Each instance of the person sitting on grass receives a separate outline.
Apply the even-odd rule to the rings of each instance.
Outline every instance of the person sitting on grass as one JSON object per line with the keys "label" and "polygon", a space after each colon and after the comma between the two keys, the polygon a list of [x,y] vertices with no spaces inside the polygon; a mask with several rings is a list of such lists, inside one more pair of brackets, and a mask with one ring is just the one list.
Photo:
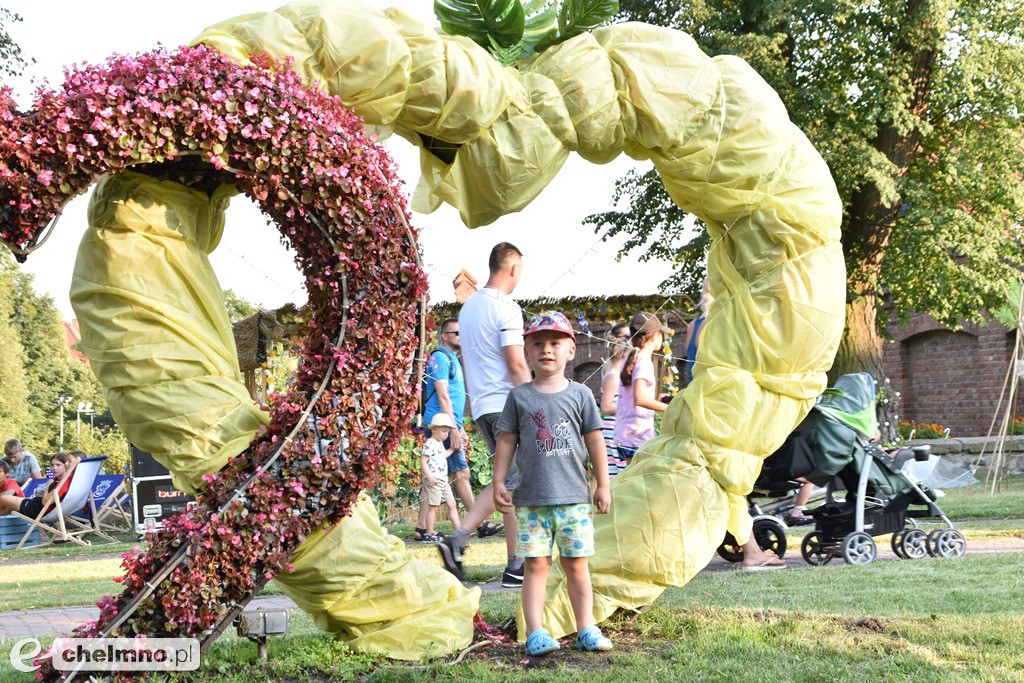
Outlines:
{"label": "person sitting on grass", "polygon": [[69,490],[73,475],[64,477],[72,468],[74,461],[67,453],[58,453],[52,457],[50,466],[54,475],[54,480],[47,485],[42,496],[22,498],[6,495],[0,496],[0,515],[5,515],[15,511],[32,519],[37,518],[42,511],[52,509],[56,497],[62,500]]}
{"label": "person sitting on grass", "polygon": [[[565,366],[575,355],[575,334],[567,318],[561,312],[549,311],[531,316],[524,332],[526,355],[534,371],[534,380],[511,389],[496,427],[499,433],[495,458],[493,495],[496,507],[506,513],[515,510],[518,526],[518,554],[525,558],[521,601],[528,634],[525,650],[528,656],[543,656],[561,647],[541,624],[545,600],[545,584],[551,566],[553,544],[557,542],[578,631],[575,647],[589,651],[608,651],[614,646],[594,624],[592,591],[587,556],[594,554],[593,507],[599,515],[607,513],[611,503],[607,458],[601,418],[594,396],[587,387],[564,377]],[[518,464],[520,479],[512,495],[505,484],[513,456]],[[588,470],[588,456],[596,483],[592,506]]]}
{"label": "person sitting on grass", "polygon": [[453,445],[446,449],[444,443],[455,426],[450,417],[444,413],[436,413],[430,422],[430,435],[425,441],[421,456],[421,470],[423,481],[421,492],[421,509],[426,506],[425,523],[421,540],[428,542],[440,542],[445,536],[434,531],[437,509],[442,502],[447,503],[450,520],[456,530],[461,528],[457,507],[452,490],[447,478],[447,459],[456,449]]}
{"label": "person sitting on grass", "polygon": [[0,484],[0,496],[8,496],[20,498],[24,498],[25,494],[18,482],[10,477],[10,466],[4,460],[0,460],[0,474],[4,480]]}

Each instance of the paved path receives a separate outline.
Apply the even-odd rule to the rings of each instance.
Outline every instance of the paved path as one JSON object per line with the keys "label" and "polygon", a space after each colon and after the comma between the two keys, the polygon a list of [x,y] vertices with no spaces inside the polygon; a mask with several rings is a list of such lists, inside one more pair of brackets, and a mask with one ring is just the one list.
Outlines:
{"label": "paved path", "polygon": [[[57,635],[61,633],[70,633],[72,629],[83,623],[98,618],[98,607],[68,607],[60,608],[25,610],[0,613],[0,638],[13,638]],[[1015,552],[1024,552],[1024,538],[999,538],[993,539],[968,541],[968,553],[973,555]],[[264,608],[269,609],[297,609],[295,603],[283,596],[256,597],[250,604],[248,609]],[[710,572],[736,571],[737,566],[716,556],[703,571]],[[809,566],[801,557],[798,546],[787,551],[785,558],[791,567]],[[884,542],[879,544],[878,561],[895,561],[896,557],[889,545],[887,538],[883,538]],[[502,588],[499,580],[479,585],[484,594],[511,590]],[[841,563],[841,558],[832,562]]]}

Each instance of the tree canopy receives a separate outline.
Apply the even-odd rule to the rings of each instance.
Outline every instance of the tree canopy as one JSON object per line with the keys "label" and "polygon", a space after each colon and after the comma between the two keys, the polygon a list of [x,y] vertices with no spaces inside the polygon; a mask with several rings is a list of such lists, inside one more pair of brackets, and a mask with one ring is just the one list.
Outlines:
{"label": "tree canopy", "polygon": [[[19,373],[26,390],[21,401],[28,417],[21,426],[11,424],[10,433],[38,452],[56,452],[59,448],[59,408],[55,401],[58,396],[72,397],[73,403],[65,409],[65,419],[75,417],[74,407],[77,402],[92,403],[97,415],[96,423],[105,426],[112,426],[100,385],[89,368],[70,354],[62,318],[51,297],[37,293],[34,288],[34,276],[21,271],[8,251],[4,248],[0,253],[0,276],[5,284],[0,292],[0,298],[6,314],[1,322],[10,325],[17,339],[17,346],[11,351],[5,345],[2,363],[14,366],[20,363]],[[9,394],[8,385],[5,381],[3,394]]]}
{"label": "tree canopy", "polygon": [[[792,117],[830,164],[844,205],[843,239],[848,271],[848,334],[839,358],[839,368],[876,370],[881,348],[876,314],[886,293],[899,317],[922,311],[953,327],[1002,302],[1003,282],[1018,275],[1017,264],[1024,264],[1019,220],[1024,213],[1024,134],[1020,120],[1024,97],[1024,3],[887,0],[876,1],[708,0],[678,3],[665,0],[621,0],[621,18],[675,27],[691,34],[709,55],[734,54],[746,59],[775,88]],[[645,250],[642,258],[672,259],[677,266],[672,285],[698,299],[706,240],[702,230],[673,205],[653,170],[620,178],[614,198],[626,204],[625,209],[590,216],[587,220],[606,236],[627,235],[624,251]]]}
{"label": "tree canopy", "polygon": [[0,7],[0,75],[18,76],[29,62],[23,54],[20,46],[16,44],[9,34],[7,28],[10,24],[21,21],[21,17],[3,7]]}

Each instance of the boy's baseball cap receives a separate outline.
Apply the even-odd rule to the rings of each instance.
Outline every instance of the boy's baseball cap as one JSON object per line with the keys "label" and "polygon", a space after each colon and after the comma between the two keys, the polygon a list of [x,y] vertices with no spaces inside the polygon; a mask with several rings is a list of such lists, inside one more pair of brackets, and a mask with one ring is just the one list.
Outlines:
{"label": "boy's baseball cap", "polygon": [[633,318],[630,323],[630,327],[634,334],[643,333],[653,333],[659,331],[666,335],[671,335],[675,332],[663,324],[655,314],[647,312],[639,312]]}
{"label": "boy's baseball cap", "polygon": [[429,427],[432,428],[444,428],[455,429],[455,426],[449,416],[444,413],[437,413],[432,418]]}
{"label": "boy's baseball cap", "polygon": [[524,337],[536,332],[543,331],[552,331],[561,333],[566,335],[575,341],[575,333],[567,317],[559,311],[544,311],[543,312],[531,315],[524,330]]}

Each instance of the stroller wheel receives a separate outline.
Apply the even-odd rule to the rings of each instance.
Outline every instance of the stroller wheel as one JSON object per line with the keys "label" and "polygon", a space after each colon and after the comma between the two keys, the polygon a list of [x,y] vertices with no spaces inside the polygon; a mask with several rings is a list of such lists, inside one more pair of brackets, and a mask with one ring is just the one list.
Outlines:
{"label": "stroller wheel", "polygon": [[821,566],[830,562],[834,556],[834,547],[821,542],[823,534],[817,530],[806,535],[803,540],[801,546],[801,554],[805,561],[809,564],[817,566]]}
{"label": "stroller wheel", "polygon": [[844,560],[849,564],[853,564],[857,565],[870,563],[877,557],[877,547],[872,537],[868,534],[864,532],[852,532],[843,539],[841,546],[841,550]]}
{"label": "stroller wheel", "polygon": [[717,554],[727,561],[734,563],[740,562],[743,558],[742,547],[731,534],[727,532],[724,540],[717,550]]}
{"label": "stroller wheel", "polygon": [[922,559],[930,553],[927,542],[927,536],[923,530],[915,528],[907,529],[901,540],[901,549],[903,553],[903,557],[907,559]]}
{"label": "stroller wheel", "polygon": [[784,527],[778,522],[773,519],[754,519],[752,533],[762,551],[772,552],[779,558],[784,557],[787,547],[787,540]]}
{"label": "stroller wheel", "polygon": [[909,528],[903,528],[892,534],[891,541],[891,545],[892,549],[899,559],[907,559],[908,558],[903,549],[903,539],[910,530]]}
{"label": "stroller wheel", "polygon": [[934,557],[956,558],[964,555],[966,550],[966,542],[964,537],[958,530],[949,528],[942,528],[931,531],[927,537],[927,551]]}

